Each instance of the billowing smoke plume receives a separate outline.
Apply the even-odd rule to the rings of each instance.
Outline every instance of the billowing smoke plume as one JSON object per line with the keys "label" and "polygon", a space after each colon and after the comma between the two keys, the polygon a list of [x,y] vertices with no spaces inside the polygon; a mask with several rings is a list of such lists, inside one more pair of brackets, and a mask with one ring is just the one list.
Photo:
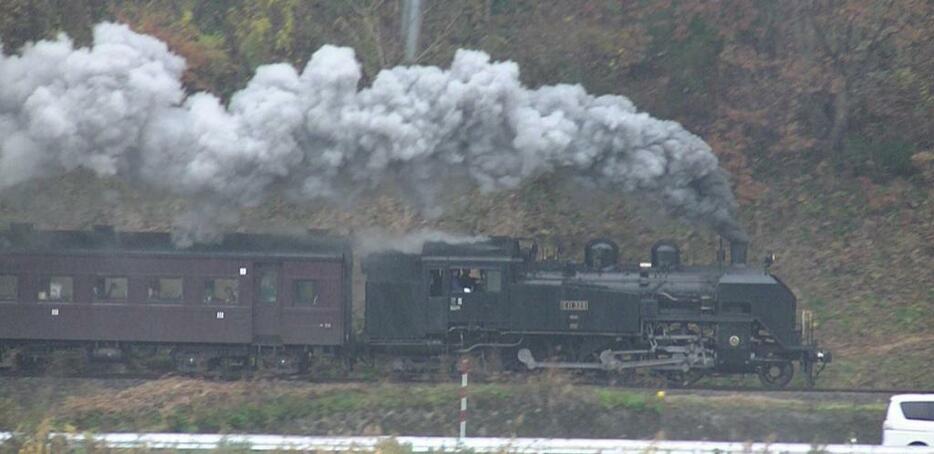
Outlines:
{"label": "billowing smoke plume", "polygon": [[[226,107],[211,93],[186,95],[180,81],[185,62],[155,38],[135,33],[124,26],[106,23],[95,26],[93,47],[76,49],[66,36],[25,47],[18,55],[0,55],[0,189],[38,176],[49,176],[79,167],[170,190],[221,207],[251,206],[260,202],[274,186],[301,198],[346,201],[367,189],[391,180],[403,196],[428,215],[439,213],[452,182],[467,182],[486,191],[513,188],[528,178],[558,169],[599,190],[632,192],[658,198],[670,213],[693,222],[705,223],[732,240],[744,236],[735,219],[736,204],[726,176],[708,145],[675,122],[659,120],[638,111],[625,96],[590,96],[580,86],[560,85],[529,89],[520,84],[518,66],[511,62],[492,62],[485,52],[458,50],[449,69],[419,66],[393,68],[379,72],[371,86],[360,89],[361,69],[352,49],[326,46],[316,51],[301,73],[286,64],[263,65],[245,88],[234,94]],[[213,230],[196,227],[215,214],[195,212],[183,221],[194,233]]]}

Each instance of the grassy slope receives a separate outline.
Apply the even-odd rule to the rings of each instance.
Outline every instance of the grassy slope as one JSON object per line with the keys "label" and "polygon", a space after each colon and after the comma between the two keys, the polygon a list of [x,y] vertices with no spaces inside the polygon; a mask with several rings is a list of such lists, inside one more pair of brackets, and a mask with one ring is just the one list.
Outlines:
{"label": "grassy slope", "polygon": [[[31,427],[46,425],[78,431],[241,432],[330,435],[456,435],[458,416],[458,388],[454,385],[353,384],[345,385],[269,382],[247,382],[223,383],[171,378],[115,389],[99,382],[46,379],[8,380],[0,394],[0,428],[31,431]],[[854,436],[865,442],[877,442],[885,406],[881,398],[859,402],[790,398],[726,395],[709,396],[671,395],[659,400],[652,392],[572,386],[560,376],[543,376],[522,385],[475,385],[470,387],[470,433],[476,436],[523,436],[696,439],[822,442],[844,442]],[[66,394],[51,389],[70,389]]]}
{"label": "grassy slope", "polygon": [[826,343],[836,350],[838,362],[828,372],[832,383],[860,386],[934,387],[934,379],[927,367],[934,358],[934,314],[930,310],[934,301],[934,205],[932,185],[921,182],[894,181],[884,187],[865,180],[844,178],[828,175],[826,169],[819,168],[809,174],[783,178],[759,205],[749,210],[761,247],[771,247],[785,254],[775,270],[798,293],[805,306],[814,310],[822,321],[821,332]]}

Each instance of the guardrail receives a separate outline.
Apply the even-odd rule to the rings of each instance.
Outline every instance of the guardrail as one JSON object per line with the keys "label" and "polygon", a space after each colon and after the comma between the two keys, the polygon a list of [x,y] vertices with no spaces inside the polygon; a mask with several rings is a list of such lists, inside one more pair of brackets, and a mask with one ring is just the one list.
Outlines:
{"label": "guardrail", "polygon": [[[50,438],[62,437],[69,444],[91,443],[103,447],[121,449],[147,449],[212,450],[227,447],[257,451],[279,451],[362,452],[373,451],[390,443],[409,446],[412,452],[445,452],[575,454],[645,453],[658,454],[819,454],[934,454],[934,447],[900,447],[865,445],[822,445],[779,443],[757,443],[589,439],[505,438],[490,438],[476,437],[463,439],[442,437],[326,437],[312,436],[244,435],[152,433],[59,434],[53,433]],[[0,443],[14,438],[11,432],[0,433]]]}

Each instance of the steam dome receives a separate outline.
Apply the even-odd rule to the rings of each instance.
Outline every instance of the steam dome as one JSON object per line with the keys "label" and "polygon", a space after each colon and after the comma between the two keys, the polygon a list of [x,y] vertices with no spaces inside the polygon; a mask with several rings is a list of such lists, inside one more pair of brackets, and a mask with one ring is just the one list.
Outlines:
{"label": "steam dome", "polygon": [[602,271],[611,269],[617,265],[619,256],[619,249],[616,243],[607,239],[594,239],[587,243],[585,250],[585,262],[588,268],[593,270]]}
{"label": "steam dome", "polygon": [[651,263],[654,268],[675,269],[680,266],[680,250],[675,242],[668,240],[663,240],[654,244],[651,250]]}

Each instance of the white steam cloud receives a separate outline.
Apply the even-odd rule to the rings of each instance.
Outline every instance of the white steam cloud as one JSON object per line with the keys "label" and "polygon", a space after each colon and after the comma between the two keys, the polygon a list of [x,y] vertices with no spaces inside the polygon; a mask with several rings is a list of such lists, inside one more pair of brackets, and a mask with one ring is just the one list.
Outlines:
{"label": "white steam cloud", "polygon": [[[731,240],[745,237],[735,218],[736,204],[726,176],[708,145],[676,123],[641,114],[625,96],[590,96],[578,85],[560,85],[529,89],[520,84],[518,66],[512,62],[492,62],[485,52],[458,50],[449,69],[422,66],[398,67],[381,71],[369,87],[360,87],[361,69],[352,49],[329,46],[320,47],[300,73],[288,64],[263,65],[245,88],[234,94],[226,107],[213,94],[197,93],[187,96],[180,81],[186,64],[157,39],[136,33],[123,25],[104,23],[95,26],[93,47],[77,49],[66,36],[25,46],[17,56],[0,53],[0,188],[84,166],[105,177],[114,175],[222,206],[251,206],[261,202],[274,186],[301,198],[349,201],[361,191],[392,179],[408,200],[429,216],[443,210],[444,197],[439,197],[452,182],[467,182],[486,191],[514,188],[527,179],[555,169],[571,174],[597,190],[638,193],[659,199],[672,215],[708,225]],[[220,222],[214,209],[190,214],[180,225],[191,233],[181,236],[195,242],[208,224]]]}

